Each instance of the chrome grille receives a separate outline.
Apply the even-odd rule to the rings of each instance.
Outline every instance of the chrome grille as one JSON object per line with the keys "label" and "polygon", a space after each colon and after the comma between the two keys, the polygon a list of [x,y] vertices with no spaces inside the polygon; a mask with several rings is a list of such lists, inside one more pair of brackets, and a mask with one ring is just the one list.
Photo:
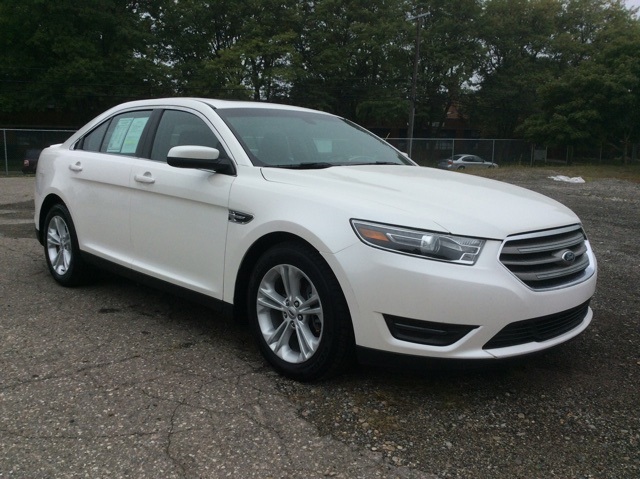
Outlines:
{"label": "chrome grille", "polygon": [[544,290],[565,287],[585,280],[593,274],[593,265],[591,265],[588,242],[580,225],[574,225],[569,227],[520,235],[511,237],[504,243],[500,255],[500,262],[525,284],[535,290]]}

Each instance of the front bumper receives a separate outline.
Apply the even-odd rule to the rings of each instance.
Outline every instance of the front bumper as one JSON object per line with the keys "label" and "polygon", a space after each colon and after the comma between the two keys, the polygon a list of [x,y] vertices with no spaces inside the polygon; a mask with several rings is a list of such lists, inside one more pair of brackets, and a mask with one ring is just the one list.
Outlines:
{"label": "front bumper", "polygon": [[[595,290],[596,274],[581,283],[565,288],[548,291],[534,291],[523,284],[498,261],[501,242],[488,240],[481,256],[474,266],[458,265],[419,258],[378,250],[362,244],[357,244],[338,253],[326,257],[340,281],[351,312],[357,347],[366,349],[415,356],[456,359],[483,359],[511,357],[543,350],[555,346],[576,336],[586,329],[594,316],[587,304]],[[584,315],[567,329],[558,328],[556,335],[549,338],[540,337],[515,344],[493,342],[499,347],[493,347],[490,342],[503,329],[514,323],[550,317],[582,306]],[[460,338],[449,344],[441,345],[425,344],[395,337],[388,322],[389,317],[406,318],[411,320],[469,327]],[[590,259],[595,267],[595,259],[590,252]]]}

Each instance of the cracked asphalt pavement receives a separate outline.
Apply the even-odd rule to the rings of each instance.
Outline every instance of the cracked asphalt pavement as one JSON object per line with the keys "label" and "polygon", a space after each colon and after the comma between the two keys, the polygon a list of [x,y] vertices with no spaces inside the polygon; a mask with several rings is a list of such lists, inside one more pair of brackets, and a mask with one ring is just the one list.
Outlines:
{"label": "cracked asphalt pavement", "polygon": [[315,426],[301,417],[298,405],[278,390],[278,378],[263,362],[243,324],[215,317],[213,311],[110,275],[87,287],[68,289],[57,286],[49,276],[41,248],[33,234],[33,178],[0,178],[0,477],[25,478],[101,477],[197,478],[382,477],[416,478],[427,477],[419,471],[390,465],[382,455],[321,434]]}
{"label": "cracked asphalt pavement", "polygon": [[593,325],[578,339],[545,354],[498,366],[468,371],[426,371],[419,373],[358,367],[333,380],[312,384],[296,383],[277,376],[262,360],[244,323],[221,317],[201,306],[107,274],[91,286],[69,289],[58,286],[47,272],[42,250],[33,235],[33,177],[0,178],[0,478],[216,478],[220,477],[303,478],[448,478],[636,478],[640,476],[640,336],[639,261],[640,184],[617,180],[594,180],[581,185],[552,182],[548,171],[535,169],[511,174],[499,171],[500,178],[543,192],[567,204],[582,217],[600,263],[599,289],[592,303],[596,314]]}

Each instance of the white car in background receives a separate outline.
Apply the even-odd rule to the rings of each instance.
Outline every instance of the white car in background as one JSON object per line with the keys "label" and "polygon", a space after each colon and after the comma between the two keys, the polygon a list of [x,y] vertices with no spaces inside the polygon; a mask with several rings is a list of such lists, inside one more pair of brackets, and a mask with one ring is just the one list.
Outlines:
{"label": "white car in background", "polygon": [[452,170],[463,170],[467,168],[494,168],[498,167],[498,164],[492,161],[487,161],[479,156],[470,154],[457,154],[449,158],[443,160],[438,163],[438,168]]}
{"label": "white car in background", "polygon": [[563,343],[585,330],[593,318],[589,303],[596,285],[596,262],[579,219],[566,207],[539,194],[499,182],[420,167],[385,142],[345,119],[316,111],[274,104],[179,98],[131,102],[115,107],[94,119],[64,143],[47,148],[40,157],[37,172],[35,225],[52,278],[67,287],[85,281],[92,266],[106,267],[147,282],[181,291],[247,316],[264,357],[281,373],[299,380],[314,380],[337,372],[356,350],[361,361],[401,358],[493,359],[532,353]]}

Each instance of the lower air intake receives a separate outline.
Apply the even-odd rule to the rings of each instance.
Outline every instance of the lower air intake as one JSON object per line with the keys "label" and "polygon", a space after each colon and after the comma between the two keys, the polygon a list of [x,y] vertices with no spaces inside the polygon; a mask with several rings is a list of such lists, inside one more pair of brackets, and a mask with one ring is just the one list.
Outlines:
{"label": "lower air intake", "polygon": [[473,326],[441,323],[417,320],[384,314],[384,317],[390,332],[394,338],[404,341],[433,346],[447,346],[457,342],[478,326]]}
{"label": "lower air intake", "polygon": [[484,345],[483,349],[492,349],[501,348],[536,342],[541,342],[552,339],[565,333],[579,326],[584,320],[587,315],[589,306],[589,301],[579,306],[563,312],[543,317],[520,321],[509,324]]}

